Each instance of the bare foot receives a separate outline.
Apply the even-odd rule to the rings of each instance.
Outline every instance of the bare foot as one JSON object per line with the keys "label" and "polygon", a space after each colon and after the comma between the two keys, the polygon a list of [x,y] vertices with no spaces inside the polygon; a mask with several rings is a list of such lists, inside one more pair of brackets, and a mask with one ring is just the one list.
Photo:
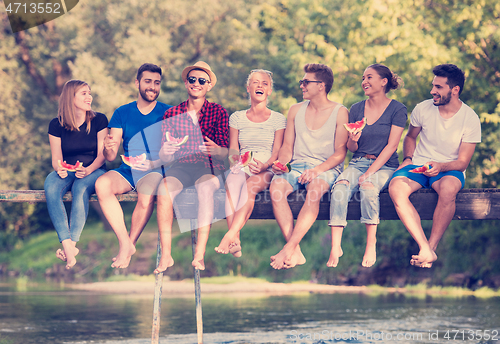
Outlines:
{"label": "bare foot", "polygon": [[374,245],[367,245],[363,259],[361,265],[364,267],[369,267],[373,266],[376,261],[376,246]]}
{"label": "bare foot", "polygon": [[242,249],[240,244],[239,242],[237,243],[232,243],[229,247],[229,253],[230,253],[236,258],[238,258],[242,256],[242,252],[241,251]]}
{"label": "bare foot", "polygon": [[168,268],[174,265],[174,261],[171,255],[166,255],[162,254],[160,261],[157,267],[154,271],[153,273],[156,274],[163,272]]}
{"label": "bare foot", "polygon": [[337,267],[339,260],[339,258],[343,255],[343,251],[341,247],[339,246],[335,247],[332,247],[329,259],[326,264],[328,268],[329,267]]}
{"label": "bare foot", "polygon": [[195,257],[193,261],[192,262],[192,266],[196,269],[201,270],[205,270],[204,258],[199,259]]}
{"label": "bare foot", "polygon": [[432,263],[437,260],[437,256],[434,251],[429,248],[424,248],[426,249],[421,249],[418,255],[413,255],[411,261],[410,259],[410,264],[415,266],[424,268],[428,268],[432,267]]}
{"label": "bare foot", "polygon": [[233,243],[236,243],[237,239],[237,238],[228,231],[224,236],[220,243],[218,247],[215,248],[215,251],[222,254],[227,254],[230,252],[230,248]]}
{"label": "bare foot", "polygon": [[124,243],[124,246],[120,245],[120,249],[118,255],[113,260],[113,264],[112,262],[111,267],[116,268],[127,268],[130,262],[132,255],[135,254],[136,250],[134,245],[133,245],[131,241],[127,241],[129,242]]}
{"label": "bare foot", "polygon": [[292,265],[296,262],[292,262],[292,257],[295,251],[295,249],[291,249],[285,245],[281,251],[277,254],[271,257],[271,263],[270,265],[275,269],[285,269],[290,268],[296,265]]}
{"label": "bare foot", "polygon": [[58,249],[56,252],[56,257],[61,260],[65,262],[66,262],[67,258],[63,250],[62,249]]}

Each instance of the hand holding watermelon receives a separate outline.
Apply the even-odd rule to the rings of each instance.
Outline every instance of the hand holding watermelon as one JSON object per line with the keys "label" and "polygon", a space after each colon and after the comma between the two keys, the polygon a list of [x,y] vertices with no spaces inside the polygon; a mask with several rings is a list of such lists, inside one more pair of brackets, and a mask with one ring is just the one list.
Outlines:
{"label": "hand holding watermelon", "polygon": [[275,173],[278,171],[280,173],[276,173],[278,174],[287,173],[291,171],[291,167],[290,163],[283,164],[277,160],[274,163],[273,161],[273,166],[272,168]]}
{"label": "hand holding watermelon", "polygon": [[409,170],[409,172],[414,173],[423,174],[425,172],[429,171],[433,166],[429,164],[424,164],[424,165],[417,167],[413,169]]}
{"label": "hand holding watermelon", "polygon": [[249,164],[253,157],[253,152],[249,151],[247,151],[241,155],[235,154],[228,157],[229,160],[231,165],[231,169],[230,167],[232,173],[238,173],[241,169]]}
{"label": "hand holding watermelon", "polygon": [[[351,137],[355,135],[360,134],[366,125],[366,119],[364,116],[363,119],[355,122],[356,123],[345,123],[344,126],[347,131],[352,135]],[[356,137],[359,138],[359,135]]]}

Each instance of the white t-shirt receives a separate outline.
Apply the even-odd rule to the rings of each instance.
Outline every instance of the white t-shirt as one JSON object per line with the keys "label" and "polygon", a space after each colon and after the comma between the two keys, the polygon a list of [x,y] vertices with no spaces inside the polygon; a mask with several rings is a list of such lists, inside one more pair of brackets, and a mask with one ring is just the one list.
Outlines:
{"label": "white t-shirt", "polygon": [[[240,155],[248,151],[253,151],[253,158],[265,163],[269,160],[272,154],[275,135],[276,130],[285,129],[286,125],[286,118],[280,113],[272,111],[270,116],[266,121],[258,123],[250,121],[246,114],[248,110],[241,110],[233,113],[229,119],[229,127],[239,130],[238,142],[239,140]],[[246,166],[243,170],[248,174],[251,175],[251,174]]]}
{"label": "white t-shirt", "polygon": [[429,161],[434,161],[443,163],[457,160],[460,146],[462,142],[469,143],[477,143],[481,142],[481,129],[479,117],[469,106],[462,102],[462,106],[454,116],[448,119],[443,119],[439,112],[439,108],[433,104],[433,100],[429,99],[418,104],[412,112],[411,117],[410,124],[415,127],[421,127],[420,135],[420,140],[416,147],[412,160],[414,165],[422,165]]}

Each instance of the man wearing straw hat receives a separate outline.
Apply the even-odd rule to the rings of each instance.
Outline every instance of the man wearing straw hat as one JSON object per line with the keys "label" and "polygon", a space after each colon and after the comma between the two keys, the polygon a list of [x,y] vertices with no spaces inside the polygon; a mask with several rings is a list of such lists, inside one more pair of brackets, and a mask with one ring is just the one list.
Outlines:
{"label": "man wearing straw hat", "polygon": [[[175,198],[183,189],[195,185],[199,200],[198,215],[198,239],[192,264],[196,269],[205,270],[204,256],[214,211],[213,194],[222,185],[219,177],[225,169],[223,159],[227,156],[228,142],[228,115],[226,110],[220,105],[206,100],[206,95],[215,85],[218,80],[208,64],[202,61],[196,63],[184,69],[181,76],[188,94],[188,100],[166,111],[164,117],[162,128],[164,141],[160,153],[161,160],[170,167],[159,187],[157,198],[157,213],[160,239],[162,250],[161,259],[154,273],[159,273],[172,266],[174,262],[171,256],[171,232],[173,220],[173,202]],[[182,139],[188,136],[187,142],[178,146],[178,140],[166,140],[167,135],[170,138]]]}

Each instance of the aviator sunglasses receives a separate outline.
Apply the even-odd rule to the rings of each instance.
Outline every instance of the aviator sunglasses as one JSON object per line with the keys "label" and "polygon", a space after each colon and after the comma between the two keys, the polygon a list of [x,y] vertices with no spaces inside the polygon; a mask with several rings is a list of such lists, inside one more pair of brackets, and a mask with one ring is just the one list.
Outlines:
{"label": "aviator sunglasses", "polygon": [[299,87],[303,85],[306,87],[307,87],[309,83],[320,83],[323,81],[312,80],[302,79],[304,80],[299,80]]}
{"label": "aviator sunglasses", "polygon": [[198,79],[199,84],[203,86],[205,83],[210,82],[210,81],[204,78],[199,78],[192,76],[191,76],[187,78],[187,81],[191,84],[195,84],[195,83]]}

